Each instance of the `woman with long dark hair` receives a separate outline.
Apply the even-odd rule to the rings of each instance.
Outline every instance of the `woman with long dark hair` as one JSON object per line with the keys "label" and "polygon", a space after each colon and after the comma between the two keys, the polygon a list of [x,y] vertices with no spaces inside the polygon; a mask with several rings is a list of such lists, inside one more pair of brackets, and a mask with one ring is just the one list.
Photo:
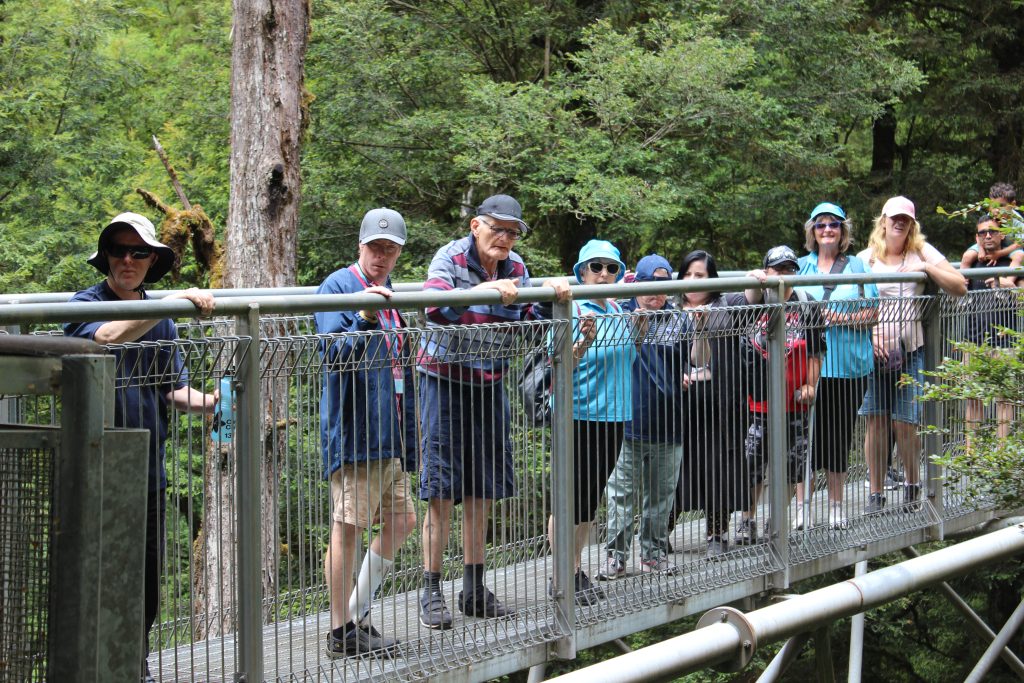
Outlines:
{"label": "woman with long dark hair", "polygon": [[[668,521],[670,529],[674,529],[679,513],[685,510],[704,509],[707,525],[707,557],[714,558],[728,550],[728,525],[731,511],[746,508],[747,486],[745,474],[743,443],[747,419],[738,342],[732,313],[726,308],[751,303],[748,295],[742,292],[723,294],[716,291],[704,292],[687,292],[680,297],[679,308],[693,316],[698,334],[706,338],[710,347],[710,361],[704,367],[690,367],[683,402],[683,460],[676,492],[676,500]],[[677,278],[685,280],[699,280],[719,277],[715,258],[704,250],[689,252],[679,265]]]}

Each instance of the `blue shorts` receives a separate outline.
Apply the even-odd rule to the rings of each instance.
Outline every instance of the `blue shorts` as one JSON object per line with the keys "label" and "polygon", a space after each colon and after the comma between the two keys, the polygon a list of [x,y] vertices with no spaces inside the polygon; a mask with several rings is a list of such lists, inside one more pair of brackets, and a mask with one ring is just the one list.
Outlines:
{"label": "blue shorts", "polygon": [[865,416],[883,415],[897,421],[909,424],[920,424],[921,410],[919,400],[922,391],[917,384],[901,385],[900,380],[903,374],[907,374],[917,383],[923,382],[923,351],[919,349],[908,354],[902,370],[893,372],[875,370],[869,375],[867,389],[858,414]]}
{"label": "blue shorts", "polygon": [[467,497],[495,500],[515,496],[512,446],[509,432],[510,408],[502,382],[484,385],[455,382],[421,373],[419,397],[422,455],[419,497],[424,500],[443,499],[460,503]]}

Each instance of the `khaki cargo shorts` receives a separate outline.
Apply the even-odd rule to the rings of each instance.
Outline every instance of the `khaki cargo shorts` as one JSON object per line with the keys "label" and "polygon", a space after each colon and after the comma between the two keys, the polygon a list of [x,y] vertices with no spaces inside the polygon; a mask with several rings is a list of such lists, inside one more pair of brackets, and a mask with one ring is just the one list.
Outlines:
{"label": "khaki cargo shorts", "polygon": [[401,468],[399,458],[344,464],[331,475],[330,483],[332,503],[332,518],[336,521],[366,528],[381,522],[384,517],[395,514],[415,513],[414,503],[410,495],[409,477]]}

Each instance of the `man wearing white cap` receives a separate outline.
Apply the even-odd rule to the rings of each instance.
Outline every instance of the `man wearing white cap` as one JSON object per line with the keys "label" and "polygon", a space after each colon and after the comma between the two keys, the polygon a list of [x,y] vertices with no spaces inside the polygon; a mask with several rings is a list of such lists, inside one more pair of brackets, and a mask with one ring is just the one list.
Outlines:
{"label": "man wearing white cap", "polygon": [[[395,554],[417,523],[407,472],[417,467],[410,352],[404,332],[405,322],[395,309],[365,310],[355,311],[327,311],[314,314],[325,367],[320,407],[323,477],[330,480],[333,519],[325,568],[331,608],[331,627],[325,652],[332,658],[373,652],[390,657],[399,641],[379,634],[370,622],[370,602],[393,563]],[[329,275],[317,291],[322,294],[376,294],[388,299],[392,294],[390,276],[407,238],[405,221],[397,211],[379,207],[366,213],[360,227],[358,261]],[[380,532],[373,535],[353,590],[352,579],[357,540],[377,523]]]}
{"label": "man wearing white cap", "polygon": [[[112,350],[116,358],[115,427],[149,429],[149,484],[145,560],[145,601],[143,647],[148,652],[148,635],[158,613],[160,566],[163,545],[167,479],[164,464],[168,424],[167,405],[182,411],[213,413],[218,396],[190,389],[181,353],[168,345],[154,343],[174,341],[177,337],[174,321],[166,319],[103,321],[65,324],[65,335],[86,338],[102,344],[152,343]],[[98,238],[98,249],[87,261],[107,277],[103,282],[75,294],[71,301],[115,301],[148,299],[143,285],[157,282],[170,270],[174,261],[174,251],[157,240],[153,224],[146,217],[133,213],[122,213],[109,222]],[[204,315],[210,315],[216,303],[209,293],[194,288],[171,294],[166,298],[186,298]],[[142,681],[152,681],[145,656],[142,662]]]}

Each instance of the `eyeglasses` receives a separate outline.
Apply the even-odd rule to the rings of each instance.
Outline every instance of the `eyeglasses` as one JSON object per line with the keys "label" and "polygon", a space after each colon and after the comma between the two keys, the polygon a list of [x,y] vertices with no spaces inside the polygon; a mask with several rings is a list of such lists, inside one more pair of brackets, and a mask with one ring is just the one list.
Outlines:
{"label": "eyeglasses", "polygon": [[503,236],[506,237],[512,241],[517,241],[523,237],[522,231],[511,229],[498,227],[491,223],[490,222],[481,220],[480,222],[484,223],[488,228],[499,236]]}
{"label": "eyeglasses", "polygon": [[128,254],[132,259],[137,261],[145,259],[154,254],[154,248],[147,246],[116,244],[110,244],[103,248],[105,253],[116,259],[122,259]]}
{"label": "eyeglasses", "polygon": [[780,265],[778,266],[768,266],[772,269],[779,273],[784,274],[795,274],[799,270],[795,267],[790,265]]}
{"label": "eyeglasses", "polygon": [[825,229],[840,230],[842,226],[842,223],[837,221],[832,221],[828,222],[815,223],[813,226],[815,230],[820,231],[824,231]]}
{"label": "eyeglasses", "polygon": [[[670,281],[672,278],[668,276],[651,276],[642,278],[638,277],[634,280],[637,282],[663,282]],[[618,269],[617,264],[611,264],[616,269],[608,271],[612,274],[615,274]],[[594,271],[595,273],[601,271]]]}
{"label": "eyeglasses", "polygon": [[979,236],[988,236],[998,234],[1001,232],[995,229],[981,229],[983,230],[978,230],[976,234]]}
{"label": "eyeglasses", "polygon": [[618,272],[620,267],[618,263],[605,263],[594,261],[590,261],[587,265],[590,271],[595,274],[599,274],[603,271],[607,271],[611,275],[616,275]]}

